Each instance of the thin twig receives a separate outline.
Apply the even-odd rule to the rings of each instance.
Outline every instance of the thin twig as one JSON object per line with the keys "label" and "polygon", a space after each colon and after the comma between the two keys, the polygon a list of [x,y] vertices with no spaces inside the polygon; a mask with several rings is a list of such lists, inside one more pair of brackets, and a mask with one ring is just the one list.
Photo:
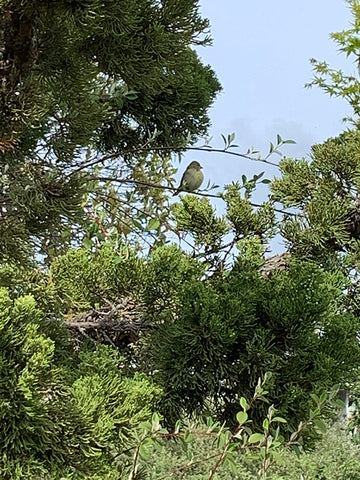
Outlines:
{"label": "thin twig", "polygon": [[[236,436],[240,433],[243,428],[243,424],[239,423],[228,439],[223,448],[223,450],[220,457],[212,469],[208,478],[208,480],[212,480],[214,477],[216,472],[223,462],[227,454],[228,449],[230,445]],[[257,399],[258,395],[255,390],[255,393],[249,402],[247,410],[250,410]]]}
{"label": "thin twig", "polygon": [[[127,183],[131,183],[136,185],[147,186],[152,188],[156,188],[174,191],[178,189],[175,187],[171,187],[158,184],[131,179],[120,179],[113,177],[92,177],[88,180],[96,180],[104,182],[108,181],[123,184]],[[208,197],[212,198],[223,199],[222,195],[217,194],[217,195],[205,193],[200,191],[190,192],[194,195]],[[297,216],[297,213],[288,212],[280,209],[274,208],[274,211],[290,216]],[[261,205],[253,202],[249,202],[252,206],[257,207],[261,207]]]}
{"label": "thin twig", "polygon": [[[144,237],[143,232],[142,232],[124,220],[124,218],[120,218],[120,221],[129,228],[130,232],[133,232],[140,237],[143,242],[147,244],[150,248],[152,247],[151,243]],[[122,209],[119,209],[121,213],[131,220],[133,220],[133,219],[129,213]],[[107,205],[103,205],[104,209],[111,215],[113,215],[113,214],[110,209],[105,206]],[[155,240],[156,239],[154,235],[150,232],[145,232]]]}
{"label": "thin twig", "polygon": [[96,165],[121,156],[142,152],[162,151],[167,152],[171,152],[200,151],[205,152],[220,153],[238,157],[253,161],[265,163],[279,168],[278,164],[271,162],[267,159],[255,158],[249,154],[245,154],[232,151],[228,149],[223,149],[206,147],[198,147],[194,146],[190,147],[184,147],[162,146],[156,147],[145,147],[135,148],[103,156],[103,157],[92,160],[86,163],[80,165],[72,171],[69,175],[73,174]]}

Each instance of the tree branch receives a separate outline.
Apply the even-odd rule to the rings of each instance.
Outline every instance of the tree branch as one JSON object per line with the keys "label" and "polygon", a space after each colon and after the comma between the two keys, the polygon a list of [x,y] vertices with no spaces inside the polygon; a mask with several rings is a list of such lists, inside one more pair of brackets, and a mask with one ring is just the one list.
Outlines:
{"label": "tree branch", "polygon": [[[137,185],[146,186],[152,188],[156,188],[173,191],[177,191],[177,187],[172,187],[156,184],[150,182],[146,182],[133,179],[120,179],[113,177],[90,177],[89,180],[96,180],[104,182],[108,181],[122,184],[131,183]],[[222,195],[217,194],[217,195],[205,193],[200,191],[196,192],[191,192],[191,194],[201,196],[212,198],[223,199]],[[290,216],[297,216],[297,214],[280,209],[274,208],[274,211]],[[261,205],[256,203],[250,202],[253,207],[261,207]],[[188,193],[187,191],[182,193]]]}
{"label": "tree branch", "polygon": [[248,154],[235,152],[228,149],[211,148],[206,146],[200,147],[193,146],[185,147],[166,146],[152,147],[141,147],[127,150],[103,156],[103,157],[95,159],[80,165],[69,174],[69,176],[85,169],[118,157],[141,152],[168,152],[177,153],[189,151],[196,151],[216,153],[220,153],[242,158],[253,161],[265,163],[279,168],[279,165],[270,161],[266,158],[263,159],[254,157]]}

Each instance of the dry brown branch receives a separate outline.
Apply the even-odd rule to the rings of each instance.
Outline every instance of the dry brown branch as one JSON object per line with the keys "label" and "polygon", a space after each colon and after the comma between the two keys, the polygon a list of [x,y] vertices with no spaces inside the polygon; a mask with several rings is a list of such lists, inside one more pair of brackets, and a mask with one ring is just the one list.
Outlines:
{"label": "dry brown branch", "polygon": [[123,298],[122,300],[113,305],[109,302],[104,300],[105,304],[98,309],[93,309],[77,315],[66,322],[66,326],[71,330],[73,336],[79,341],[88,338],[100,343],[110,344],[118,348],[122,348],[135,344],[145,327],[144,323],[141,318],[140,310],[132,298]]}

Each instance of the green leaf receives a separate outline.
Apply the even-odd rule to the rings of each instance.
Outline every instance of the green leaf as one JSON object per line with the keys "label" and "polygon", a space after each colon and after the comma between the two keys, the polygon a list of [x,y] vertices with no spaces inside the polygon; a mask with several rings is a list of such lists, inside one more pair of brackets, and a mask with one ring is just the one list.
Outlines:
{"label": "green leaf", "polygon": [[295,453],[298,458],[302,455],[302,451],[300,449],[298,445],[294,445],[293,444],[292,449]]}
{"label": "green leaf", "polygon": [[116,95],[115,100],[117,107],[121,109],[123,107],[124,103],[123,98],[119,97],[121,96],[117,96]]}
{"label": "green leaf", "polygon": [[284,418],[280,417],[274,417],[272,420],[272,422],[287,423],[287,422]]}
{"label": "green leaf", "polygon": [[248,417],[248,415],[245,411],[241,411],[237,413],[236,417],[239,424],[243,424],[247,421]]}
{"label": "green leaf", "polygon": [[316,418],[318,419],[314,419],[314,423],[317,428],[321,431],[321,433],[325,434],[327,430],[327,427],[325,423],[322,419]]}
{"label": "green leaf", "polygon": [[264,435],[261,433],[255,433],[249,436],[248,443],[251,444],[260,442],[264,439]]}
{"label": "green leaf", "polygon": [[153,438],[149,437],[147,437],[143,443],[146,447],[153,447],[153,446],[155,442]]}
{"label": "green leaf", "polygon": [[148,432],[151,431],[152,426],[150,422],[146,421],[140,423],[140,427],[144,432]]}
{"label": "green leaf", "polygon": [[151,218],[148,223],[147,228],[146,228],[148,231],[155,230],[160,226],[160,222],[159,219],[155,218]]}
{"label": "green leaf", "polygon": [[93,245],[93,242],[91,238],[85,237],[83,240],[83,244],[86,249],[91,249]]}
{"label": "green leaf", "polygon": [[257,181],[263,176],[265,172],[264,171],[260,173],[261,174],[255,175],[253,176],[253,180],[256,181]]}
{"label": "green leaf", "polygon": [[246,455],[246,459],[249,460],[254,460],[258,461],[262,458],[258,455],[253,453],[250,453]]}
{"label": "green leaf", "polygon": [[160,423],[160,419],[159,415],[155,412],[152,417],[152,431],[155,432],[159,430],[161,428]]}
{"label": "green leaf", "polygon": [[265,431],[268,431],[269,429],[269,421],[266,417],[263,422],[263,427]]}
{"label": "green leaf", "polygon": [[315,393],[311,393],[310,396],[314,401],[316,404],[320,403],[320,399],[319,398]]}
{"label": "green leaf", "polygon": [[187,456],[187,457],[190,461],[191,462],[193,460],[194,456],[194,452],[191,450],[189,450],[186,452]]}
{"label": "green leaf", "polygon": [[131,90],[125,94],[125,97],[129,100],[134,100],[138,98],[137,92],[133,90]]}
{"label": "green leaf", "polygon": [[[183,423],[179,420],[177,420],[175,424],[175,427],[174,432],[177,433],[181,430],[182,424]],[[208,426],[210,426],[209,424]]]}
{"label": "green leaf", "polygon": [[243,397],[241,397],[240,400],[240,404],[244,411],[246,411],[249,407],[249,406],[245,398]]}
{"label": "green leaf", "polygon": [[224,433],[223,433],[219,436],[217,446],[220,449],[222,449],[226,443],[228,439],[226,434]]}
{"label": "green leaf", "polygon": [[156,412],[154,412],[152,416],[152,420],[153,422],[157,422],[157,424],[160,420],[160,417],[158,413]]}
{"label": "green leaf", "polygon": [[151,449],[148,445],[142,444],[139,449],[140,456],[145,460],[147,460],[150,458],[151,454]]}
{"label": "green leaf", "polygon": [[228,454],[225,458],[226,461],[232,472],[233,473],[236,475],[238,474],[239,467],[233,456]]}
{"label": "green leaf", "polygon": [[344,401],[343,401],[339,398],[335,400],[335,405],[340,408],[343,409],[344,409],[346,405],[345,405]]}

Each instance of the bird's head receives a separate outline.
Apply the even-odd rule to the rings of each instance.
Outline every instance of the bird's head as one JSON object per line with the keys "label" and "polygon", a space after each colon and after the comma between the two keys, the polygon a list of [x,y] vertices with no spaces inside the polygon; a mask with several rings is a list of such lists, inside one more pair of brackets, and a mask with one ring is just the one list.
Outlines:
{"label": "bird's head", "polygon": [[188,168],[195,169],[199,170],[203,168],[202,167],[198,161],[193,161],[189,164]]}

